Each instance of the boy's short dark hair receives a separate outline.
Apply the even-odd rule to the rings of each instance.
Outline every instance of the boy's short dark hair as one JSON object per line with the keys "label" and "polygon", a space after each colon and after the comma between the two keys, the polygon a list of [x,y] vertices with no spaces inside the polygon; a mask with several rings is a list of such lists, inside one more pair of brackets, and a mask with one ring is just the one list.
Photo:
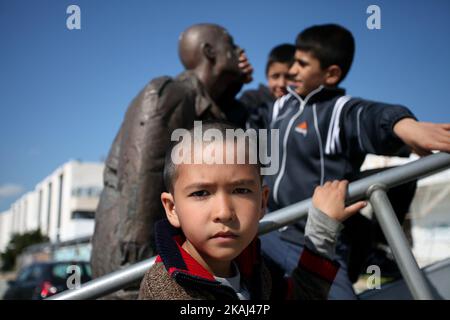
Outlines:
{"label": "boy's short dark hair", "polygon": [[320,61],[321,68],[324,69],[332,65],[337,65],[341,68],[342,74],[340,82],[345,78],[351,66],[353,60],[355,49],[355,42],[352,33],[344,27],[334,24],[327,24],[323,25],[317,25],[307,28],[298,35],[296,41],[296,46],[298,50],[310,52]]}
{"label": "boy's short dark hair", "polygon": [[290,44],[282,44],[275,47],[271,50],[269,54],[268,59],[266,66],[266,74],[267,76],[270,66],[275,62],[288,64],[290,65],[292,64],[294,60],[296,47],[294,45]]}
{"label": "boy's short dark hair", "polygon": [[[171,158],[172,151],[178,144],[183,143],[183,139],[182,141],[176,141],[172,142],[165,156],[163,175],[164,183],[167,191],[173,194],[174,188],[174,182],[177,177],[177,165],[173,163],[172,156]],[[206,120],[202,122],[202,134],[209,129],[215,129],[219,130],[224,137],[226,137],[226,130],[230,129],[235,130],[242,130],[232,123],[225,120]],[[255,165],[257,166],[258,172],[260,172],[261,164],[258,157]],[[194,131],[194,126],[189,130],[189,134],[193,135]],[[263,177],[260,174],[261,182]]]}

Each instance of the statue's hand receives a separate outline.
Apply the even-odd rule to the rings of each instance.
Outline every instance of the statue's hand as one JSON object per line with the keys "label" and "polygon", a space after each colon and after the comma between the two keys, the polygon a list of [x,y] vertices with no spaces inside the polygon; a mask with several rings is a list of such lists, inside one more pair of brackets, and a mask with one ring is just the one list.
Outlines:
{"label": "statue's hand", "polygon": [[253,79],[252,75],[253,73],[253,68],[248,59],[246,55],[244,50],[242,49],[239,56],[239,67],[241,70],[244,76],[243,78],[243,82],[246,84],[251,82]]}

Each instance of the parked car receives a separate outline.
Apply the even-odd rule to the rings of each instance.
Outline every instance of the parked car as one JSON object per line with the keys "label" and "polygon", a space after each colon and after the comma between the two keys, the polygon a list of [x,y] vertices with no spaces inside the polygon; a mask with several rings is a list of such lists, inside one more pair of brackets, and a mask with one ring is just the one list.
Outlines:
{"label": "parked car", "polygon": [[80,261],[62,262],[40,262],[29,265],[20,270],[16,279],[8,282],[9,287],[5,293],[3,299],[8,300],[37,300],[44,299],[50,296],[68,289],[68,286],[74,286],[91,280],[91,269],[89,263]]}

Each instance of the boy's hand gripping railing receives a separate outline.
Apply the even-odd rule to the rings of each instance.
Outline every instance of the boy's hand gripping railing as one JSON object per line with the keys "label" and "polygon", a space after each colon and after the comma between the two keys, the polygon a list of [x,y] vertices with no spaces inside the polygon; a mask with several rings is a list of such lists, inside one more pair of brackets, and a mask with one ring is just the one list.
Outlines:
{"label": "boy's hand gripping railing", "polygon": [[[369,198],[381,227],[391,248],[404,279],[415,299],[433,299],[430,288],[422,272],[419,268],[414,258],[385,192],[386,190],[410,181],[428,176],[450,167],[450,153],[437,153],[399,167],[389,169],[352,183],[349,186],[347,203],[352,203],[358,200]],[[84,284],[78,289],[70,290],[48,298],[52,300],[71,300],[94,299],[109,294],[140,280],[148,269],[154,264],[155,257],[149,259],[93,280]],[[259,234],[263,234],[293,223],[307,214],[312,199],[308,199],[269,214],[260,221]]]}

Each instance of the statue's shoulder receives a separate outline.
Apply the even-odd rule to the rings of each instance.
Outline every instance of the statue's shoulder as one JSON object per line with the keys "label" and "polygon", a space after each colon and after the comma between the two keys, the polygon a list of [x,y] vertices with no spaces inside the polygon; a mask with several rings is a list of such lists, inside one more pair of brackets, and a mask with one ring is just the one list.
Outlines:
{"label": "statue's shoulder", "polygon": [[134,99],[128,108],[126,118],[131,119],[132,123],[137,115],[140,120],[140,115],[147,117],[157,116],[162,113],[171,112],[176,108],[181,105],[187,100],[191,101],[195,96],[195,91],[190,87],[186,81],[181,81],[180,79],[167,76],[163,76],[151,79]]}
{"label": "statue's shoulder", "polygon": [[175,82],[173,78],[168,76],[159,76],[161,77],[154,78],[148,82],[132,101],[128,108],[127,113],[132,117],[134,117],[136,113],[140,113],[144,112],[146,115],[152,109],[156,108],[157,105],[163,95],[167,95],[168,92],[178,92],[172,88]]}
{"label": "statue's shoulder", "polygon": [[168,77],[170,76],[162,76],[153,79],[148,83],[141,94],[143,93],[146,97],[150,95],[156,95],[160,98],[169,96],[171,100],[179,100],[184,98],[188,95],[194,94],[195,92],[189,82],[183,79]]}
{"label": "statue's shoulder", "polygon": [[147,85],[145,87],[143,91],[144,91],[146,95],[151,94],[156,94],[159,96],[161,96],[164,90],[168,85],[173,84],[175,82],[173,78],[169,76],[160,76],[149,81]]}

